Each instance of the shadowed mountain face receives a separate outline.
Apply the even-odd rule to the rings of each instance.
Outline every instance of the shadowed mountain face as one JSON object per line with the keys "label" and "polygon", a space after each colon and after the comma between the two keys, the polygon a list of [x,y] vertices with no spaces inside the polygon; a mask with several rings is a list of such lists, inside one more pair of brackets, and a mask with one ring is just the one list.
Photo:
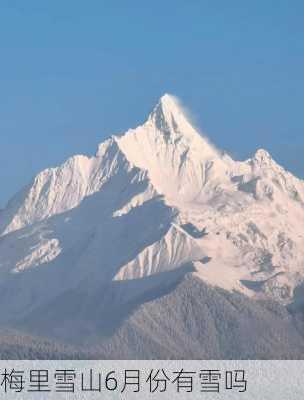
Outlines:
{"label": "shadowed mountain face", "polygon": [[83,357],[142,358],[301,358],[303,353],[301,336],[304,274],[303,270],[304,248],[304,184],[277,164],[265,150],[260,150],[250,159],[243,162],[235,161],[218,150],[192,126],[178,101],[170,95],[164,95],[144,124],[119,136],[113,136],[100,145],[95,157],[74,156],[59,167],[43,171],[13,198],[0,214],[0,323],[2,327],[33,341],[47,340],[57,346],[73,345],[77,355],[81,349]]}

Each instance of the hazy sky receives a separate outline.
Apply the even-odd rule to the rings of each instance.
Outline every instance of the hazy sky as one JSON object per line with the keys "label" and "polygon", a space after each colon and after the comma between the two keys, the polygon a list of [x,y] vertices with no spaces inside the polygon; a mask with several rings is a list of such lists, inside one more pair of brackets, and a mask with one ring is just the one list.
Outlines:
{"label": "hazy sky", "polygon": [[31,180],[32,176],[45,167],[56,165],[75,153],[94,153],[99,142],[112,133],[121,132],[142,122],[163,92],[176,94],[193,113],[199,126],[217,146],[229,152],[236,158],[246,158],[258,148],[263,147],[270,151],[275,159],[292,171],[304,178],[304,137],[303,133],[304,67],[304,2],[299,0],[288,1],[198,0],[109,1],[29,0],[24,1],[0,0],[0,207],[18,189]]}

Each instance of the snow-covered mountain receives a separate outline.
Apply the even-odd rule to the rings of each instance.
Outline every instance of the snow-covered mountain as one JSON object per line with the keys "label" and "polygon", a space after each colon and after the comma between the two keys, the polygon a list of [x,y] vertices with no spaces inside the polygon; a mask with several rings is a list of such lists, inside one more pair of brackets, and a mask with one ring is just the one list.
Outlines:
{"label": "snow-covered mountain", "polygon": [[164,94],[144,124],[121,135],[113,136],[100,145],[95,156],[74,156],[58,167],[43,171],[10,201],[0,215],[0,320],[3,324],[28,318],[49,305],[76,291],[93,293],[97,302],[100,288],[114,287],[119,288],[117,296],[128,301],[152,292],[157,293],[164,282],[168,285],[189,275],[209,286],[243,294],[249,298],[277,300],[281,304],[301,304],[304,275],[304,183],[278,165],[265,150],[258,150],[253,157],[243,162],[237,161],[217,149],[194,127],[176,98]]}

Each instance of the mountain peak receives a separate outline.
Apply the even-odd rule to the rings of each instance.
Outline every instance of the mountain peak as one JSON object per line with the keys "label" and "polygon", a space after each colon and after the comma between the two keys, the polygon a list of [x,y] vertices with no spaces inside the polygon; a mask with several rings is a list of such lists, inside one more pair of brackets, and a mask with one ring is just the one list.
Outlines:
{"label": "mountain peak", "polygon": [[270,154],[267,150],[261,148],[257,150],[254,157],[255,157],[255,159],[263,161],[272,159]]}
{"label": "mountain peak", "polygon": [[178,103],[179,103],[177,98],[174,96],[167,93],[165,93],[159,100],[158,106],[160,104],[163,109],[171,110],[171,112],[180,112]]}
{"label": "mountain peak", "polygon": [[192,135],[198,135],[198,133],[189,120],[180,102],[175,96],[168,94],[164,94],[159,100],[149,117],[148,122],[154,124],[156,128],[166,134],[170,134],[175,133],[175,134],[188,133]]}
{"label": "mountain peak", "polygon": [[254,163],[260,166],[268,166],[276,164],[272,158],[270,154],[267,150],[263,149],[258,149],[255,154],[252,160]]}

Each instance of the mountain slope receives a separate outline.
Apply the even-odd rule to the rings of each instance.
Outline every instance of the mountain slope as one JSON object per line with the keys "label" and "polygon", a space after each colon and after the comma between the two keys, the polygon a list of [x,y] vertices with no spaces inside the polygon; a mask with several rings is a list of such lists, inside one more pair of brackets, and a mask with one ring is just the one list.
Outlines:
{"label": "mountain slope", "polygon": [[[116,282],[113,286],[86,292],[83,287],[77,291],[66,293],[55,302],[41,309],[37,309],[23,321],[18,324],[18,330],[22,332],[31,332],[32,336],[23,333],[20,339],[15,332],[12,338],[2,340],[2,349],[11,355],[16,341],[21,355],[28,356],[31,348],[30,357],[45,357],[117,359],[304,359],[303,316],[292,315],[284,306],[274,302],[261,302],[250,299],[242,294],[208,286],[202,280],[192,276],[189,269],[185,269],[179,276],[166,276],[166,282],[152,282],[136,297],[126,297],[125,285],[131,285],[128,289],[134,288],[130,281]],[[34,342],[38,343],[38,348],[33,348]],[[51,336],[52,342],[44,339]]]}

